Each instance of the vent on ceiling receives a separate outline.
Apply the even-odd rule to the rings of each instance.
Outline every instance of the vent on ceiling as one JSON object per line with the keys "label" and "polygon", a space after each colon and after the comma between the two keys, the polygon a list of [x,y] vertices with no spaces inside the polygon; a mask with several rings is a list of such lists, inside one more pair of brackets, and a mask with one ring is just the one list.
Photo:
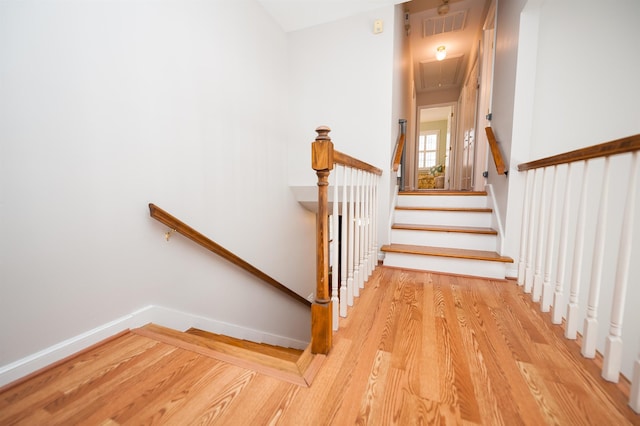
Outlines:
{"label": "vent on ceiling", "polygon": [[458,31],[462,30],[464,28],[466,17],[466,11],[460,11],[441,16],[425,19],[423,22],[423,37],[427,37],[439,34]]}

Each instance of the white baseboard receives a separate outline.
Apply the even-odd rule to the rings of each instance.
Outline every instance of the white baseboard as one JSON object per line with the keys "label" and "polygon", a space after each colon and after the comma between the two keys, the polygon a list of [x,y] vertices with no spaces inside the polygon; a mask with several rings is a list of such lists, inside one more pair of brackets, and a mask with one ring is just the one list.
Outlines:
{"label": "white baseboard", "polygon": [[294,339],[227,323],[209,318],[159,306],[150,305],[146,307],[51,346],[6,365],[0,366],[0,386],[3,386],[69,356],[125,330],[140,327],[151,322],[163,326],[179,330],[184,330],[193,327],[216,333],[257,342],[299,349],[305,349],[310,342]]}

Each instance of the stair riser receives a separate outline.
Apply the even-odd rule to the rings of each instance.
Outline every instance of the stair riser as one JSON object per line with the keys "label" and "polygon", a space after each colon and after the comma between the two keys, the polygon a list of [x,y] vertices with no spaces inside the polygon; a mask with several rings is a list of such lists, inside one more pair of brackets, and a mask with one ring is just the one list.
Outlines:
{"label": "stair riser", "polygon": [[499,279],[504,279],[506,270],[505,263],[467,259],[450,258],[435,256],[418,255],[399,253],[386,253],[383,264],[387,266],[418,270],[483,277]]}
{"label": "stair riser", "polygon": [[409,195],[398,195],[398,206],[405,207],[452,207],[475,208],[483,208],[487,207],[487,196],[431,196]]}
{"label": "stair riser", "polygon": [[419,245],[476,250],[496,251],[496,236],[491,234],[476,234],[452,232],[440,232],[409,230],[392,230],[391,235],[391,242],[395,244],[402,244]]}
{"label": "stair riser", "polygon": [[481,227],[491,227],[491,213],[487,212],[429,211],[419,210],[395,210],[395,223],[416,224],[423,224],[445,226],[458,226]]}

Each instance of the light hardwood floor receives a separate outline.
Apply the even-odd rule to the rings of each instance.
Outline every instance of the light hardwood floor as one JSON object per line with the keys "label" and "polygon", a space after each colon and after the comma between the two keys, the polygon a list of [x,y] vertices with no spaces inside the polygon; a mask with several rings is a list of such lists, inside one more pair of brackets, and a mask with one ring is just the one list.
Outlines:
{"label": "light hardwood floor", "polygon": [[16,385],[0,391],[0,425],[114,424],[343,425],[363,424],[378,425],[456,424],[517,425],[521,424],[602,425],[640,424],[640,418],[628,408],[619,386],[602,381],[595,363],[581,358],[576,343],[563,341],[561,328],[550,324],[514,283],[406,271],[379,267],[334,338],[334,347],[310,388],[294,385],[129,332]]}

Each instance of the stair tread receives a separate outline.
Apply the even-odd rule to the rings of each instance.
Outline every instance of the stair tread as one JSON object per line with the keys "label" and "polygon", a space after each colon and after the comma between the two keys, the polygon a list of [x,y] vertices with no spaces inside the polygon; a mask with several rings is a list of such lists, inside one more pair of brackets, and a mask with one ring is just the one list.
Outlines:
{"label": "stair tread", "polygon": [[502,256],[496,252],[488,251],[438,247],[416,245],[400,244],[391,244],[380,247],[382,252],[387,252],[413,254],[456,258],[467,259],[482,260],[509,263],[513,263],[513,258]]}
{"label": "stair tread", "polygon": [[400,206],[396,206],[395,209],[398,210],[403,210],[426,211],[437,211],[460,212],[470,212],[489,213],[493,212],[491,208],[478,208],[456,207],[418,207]]}
{"label": "stair tread", "polygon": [[303,352],[302,350],[277,346],[264,343],[259,343],[210,332],[195,328],[189,328],[185,333],[202,337],[212,340],[224,343],[241,348],[246,349],[287,360],[294,362],[296,362]]}
{"label": "stair tread", "polygon": [[322,362],[324,358],[310,355],[309,348],[300,355],[297,360],[286,359],[219,341],[207,337],[175,330],[151,323],[131,331],[132,332],[188,350],[244,368],[251,369],[291,383],[303,386],[309,385],[318,368],[318,364]]}
{"label": "stair tread", "polygon": [[484,191],[462,191],[428,190],[419,190],[415,191],[400,191],[399,196],[406,195],[432,196],[486,196],[488,192]]}
{"label": "stair tread", "polygon": [[450,226],[436,225],[422,225],[412,224],[396,223],[392,225],[392,229],[425,231],[446,232],[466,233],[479,234],[497,235],[497,231],[491,228],[485,227]]}

